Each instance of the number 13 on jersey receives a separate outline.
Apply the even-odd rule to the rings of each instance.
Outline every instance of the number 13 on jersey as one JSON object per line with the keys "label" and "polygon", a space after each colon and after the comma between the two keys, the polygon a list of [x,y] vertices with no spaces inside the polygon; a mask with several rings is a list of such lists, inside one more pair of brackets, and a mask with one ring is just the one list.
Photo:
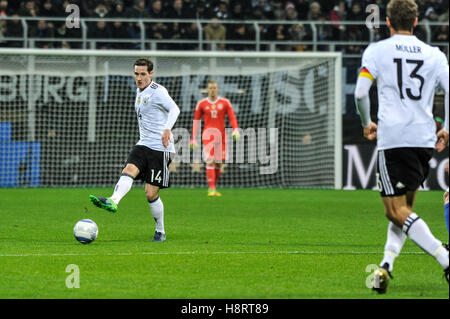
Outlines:
{"label": "number 13 on jersey", "polygon": [[[406,59],[406,64],[414,64],[416,65],[412,72],[409,75],[410,78],[417,79],[420,81],[419,94],[417,95],[413,95],[411,88],[406,88],[406,93],[408,97],[412,100],[417,101],[421,99],[422,95],[422,89],[424,85],[425,80],[422,76],[418,74],[418,72],[425,62],[422,60],[418,60]],[[398,58],[394,58],[394,63],[397,64],[397,82],[400,94],[401,99],[404,99],[403,90],[403,59]]]}

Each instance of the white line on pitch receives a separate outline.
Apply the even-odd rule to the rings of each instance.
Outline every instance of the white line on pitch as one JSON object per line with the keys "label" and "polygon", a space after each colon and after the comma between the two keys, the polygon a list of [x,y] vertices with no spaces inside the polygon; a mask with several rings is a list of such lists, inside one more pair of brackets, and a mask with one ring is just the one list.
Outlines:
{"label": "white line on pitch", "polygon": [[[239,251],[226,251],[222,252],[200,251],[188,251],[184,252],[144,252],[128,253],[94,254],[60,253],[50,254],[52,253],[20,254],[0,254],[0,257],[54,257],[77,256],[123,256],[146,255],[244,255],[259,254],[274,255],[278,254],[319,255],[367,255],[382,254],[382,252],[324,252],[302,251],[275,251],[261,252]],[[420,255],[425,254],[424,252],[402,252],[402,255]]]}

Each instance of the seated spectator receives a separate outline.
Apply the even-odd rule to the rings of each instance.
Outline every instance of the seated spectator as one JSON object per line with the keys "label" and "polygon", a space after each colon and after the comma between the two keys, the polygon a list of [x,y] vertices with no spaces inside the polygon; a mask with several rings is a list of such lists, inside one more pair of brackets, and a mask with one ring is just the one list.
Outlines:
{"label": "seated spectator", "polygon": [[105,3],[103,2],[99,2],[95,8],[93,12],[92,18],[106,18],[109,12],[107,7]]}
{"label": "seated spectator", "polygon": [[282,0],[275,0],[273,3],[273,16],[275,20],[284,20],[286,17],[285,9],[284,9]]}
{"label": "seated spectator", "polygon": [[310,4],[311,0],[294,0],[294,5],[296,10],[298,14],[298,20],[307,20],[308,15],[310,7]]}
{"label": "seated spectator", "polygon": [[[369,34],[368,30],[365,26],[365,24],[360,25],[347,25],[346,30],[347,33],[346,36],[347,39],[351,39],[355,38],[359,39],[358,41],[369,41]],[[357,22],[362,21],[363,24],[366,19],[365,13],[362,10],[360,2],[353,1],[351,8],[347,15],[347,21],[353,21]],[[359,46],[355,46],[358,47],[353,53],[359,52]]]}
{"label": "seated spectator", "polygon": [[210,11],[204,4],[200,3],[196,5],[196,10],[195,10],[193,18],[203,20],[209,19],[209,18],[211,15]]}
{"label": "seated spectator", "polygon": [[[26,2],[22,2],[22,6],[20,10],[19,11],[19,16],[24,17],[38,17],[38,9],[34,1],[32,0],[27,0]],[[29,21],[27,22],[28,28],[28,36],[31,36],[36,33],[37,23],[36,21]]]}
{"label": "seated spectator", "polygon": [[439,17],[439,16],[433,7],[434,6],[431,6],[426,10],[424,19],[428,20],[433,22],[438,21]]}
{"label": "seated spectator", "polygon": [[[449,29],[447,25],[441,25],[443,26],[438,26],[433,36],[432,41],[435,42],[443,42],[448,44],[449,40]],[[447,55],[448,51],[448,45],[441,45],[443,46],[439,46],[440,50],[446,53]]]}
{"label": "seated spectator", "polygon": [[[366,19],[365,13],[362,10],[360,3],[354,1],[352,4],[350,11],[347,14],[347,21],[365,21]],[[362,29],[362,25],[347,25],[347,31],[356,32],[360,31]]]}
{"label": "seated spectator", "polygon": [[133,7],[128,11],[128,17],[131,18],[136,18],[141,19],[146,18],[150,18],[150,15],[148,11],[147,12],[146,4],[145,0],[135,0]]}
{"label": "seated spectator", "polygon": [[[275,41],[279,42],[280,41],[290,41],[290,35],[288,31],[288,25],[279,24],[281,25],[276,25],[275,34]],[[290,51],[292,46],[280,44],[276,46],[276,50],[279,51]]]}
{"label": "seated spectator", "polygon": [[112,7],[112,9],[109,13],[109,17],[118,18],[124,18],[127,16],[123,1],[121,0],[117,0]]}
{"label": "seated spectator", "polygon": [[[167,24],[166,24],[162,22],[158,22],[154,23],[150,23],[147,28],[148,37],[151,38],[155,39],[159,39],[161,40],[166,38],[167,36],[168,28]],[[166,17],[165,16],[162,9],[162,4],[161,0],[156,0],[152,2],[152,5],[150,11],[150,17],[153,19],[163,19]]]}
{"label": "seated spectator", "polygon": [[439,26],[435,33],[434,33],[432,41],[435,42],[448,42],[449,34],[449,29],[447,25],[443,25]]}
{"label": "seated spectator", "polygon": [[32,37],[40,39],[34,43],[37,48],[46,48],[44,49],[53,48],[54,46],[54,42],[50,41],[40,41],[41,39],[50,38],[54,38],[55,33],[54,32],[53,25],[49,26],[47,22],[44,20],[39,20],[37,26],[36,30],[36,34],[33,34]]}
{"label": "seated spectator", "polygon": [[40,14],[39,13],[38,9],[35,3],[36,2],[32,0],[28,0],[24,2],[22,2],[22,6],[20,10],[19,11],[19,15],[25,17],[36,17]]}
{"label": "seated spectator", "polygon": [[[112,36],[113,35],[114,35],[113,39],[130,39],[131,37],[127,23],[124,23],[120,21],[115,21],[114,23],[113,21],[110,31]],[[131,47],[130,43],[122,42],[114,42],[109,46],[113,49],[128,49]]]}
{"label": "seated spectator", "polygon": [[1,0],[0,3],[0,17],[6,17],[11,15],[11,10],[8,5],[8,1],[6,0]]}
{"label": "seated spectator", "polygon": [[215,16],[220,19],[222,20],[226,20],[230,18],[230,15],[228,11],[228,6],[227,2],[223,1],[221,1],[218,6],[215,10]]}
{"label": "seated spectator", "polygon": [[[291,41],[299,41],[297,42],[306,41],[310,41],[311,37],[306,31],[303,25],[303,24],[290,25],[288,31],[289,37]],[[296,44],[292,46],[292,50],[295,51],[304,51],[309,47],[306,45],[300,44]]]}
{"label": "seated spectator", "polygon": [[[107,39],[111,38],[111,34],[110,30],[107,25],[104,21],[98,21],[95,26],[95,27],[90,29],[89,32],[89,38],[94,39]],[[95,47],[97,49],[108,49],[111,45],[107,42],[102,42],[96,42]]]}
{"label": "seated spectator", "polygon": [[69,36],[67,32],[66,24],[63,23],[63,24],[56,25],[54,34],[55,38],[63,41],[56,43],[55,41],[55,47],[58,48],[62,48],[63,46],[63,42],[67,43],[70,49],[70,45],[69,42],[65,41],[65,38],[68,38]]}
{"label": "seated spectator", "polygon": [[[189,19],[189,13],[183,9],[183,0],[174,0],[172,7],[168,11],[166,18],[171,19]],[[185,28],[190,24],[186,24],[178,22],[173,23],[169,23],[168,28],[167,34],[169,39],[182,39],[182,37],[186,32]],[[168,49],[181,50],[183,49],[183,44],[168,44],[167,47]]]}
{"label": "seated spectator", "polygon": [[[183,37],[188,40],[197,40],[199,36],[199,32],[197,23],[195,22],[187,24]],[[197,43],[185,43],[184,46],[186,50],[192,50],[196,51],[200,49]]]}
{"label": "seated spectator", "polygon": [[251,4],[253,9],[256,7],[260,7],[262,10],[265,17],[269,20],[273,19],[273,16],[272,7],[269,2],[268,0],[253,0]]}
{"label": "seated spectator", "polygon": [[307,15],[307,20],[318,21],[323,14],[322,12],[321,5],[319,4],[320,3],[315,1],[310,4],[309,11]]}
{"label": "seated spectator", "polygon": [[[298,24],[294,25],[290,24],[291,25],[286,25],[282,28],[277,27],[276,34],[277,41],[282,40],[290,40],[293,35],[299,30],[299,34],[295,38],[301,38],[300,33],[305,32],[308,33],[311,29],[307,29],[302,25],[303,30],[300,32],[300,28]],[[285,8],[285,19],[288,21],[294,21],[298,20],[298,13],[295,6],[292,2],[287,2]],[[295,46],[293,47],[286,45],[281,46],[277,46],[277,50],[285,51],[289,51],[292,49],[296,50]]]}
{"label": "seated spectator", "polygon": [[149,9],[149,14],[151,18],[158,19],[162,19],[165,17],[165,13],[163,12],[162,1],[160,0],[153,0]]}
{"label": "seated spectator", "polygon": [[345,33],[346,27],[345,25],[338,23],[346,20],[347,12],[346,2],[345,0],[341,0],[334,7],[330,14],[330,21],[335,22],[337,23],[332,25],[332,31],[331,40],[336,41],[340,41],[345,37]]}
{"label": "seated spectator", "polygon": [[[0,20],[0,47],[4,47],[7,45],[7,41],[3,38],[5,37],[4,35],[6,31],[6,20]],[[9,16],[10,15],[10,11],[8,7],[8,1],[6,0],[0,0],[0,18]]]}
{"label": "seated spectator", "polygon": [[293,4],[294,3],[288,2],[285,7],[285,16],[286,20],[291,21],[297,20],[298,16],[298,12]]}
{"label": "seated spectator", "polygon": [[[50,0],[45,0],[41,5],[39,9],[40,15],[42,17],[47,17],[51,18],[54,17],[58,17],[60,16],[52,1]],[[63,22],[59,21],[56,21],[46,20],[47,24],[47,27],[53,31],[51,31],[54,35],[55,29],[55,25]],[[54,46],[55,42],[51,44]]]}
{"label": "seated spectator", "polygon": [[168,9],[167,18],[174,19],[189,19],[193,18],[193,12],[188,10],[184,8],[183,1],[181,0],[174,0],[172,6]]}
{"label": "seated spectator", "polygon": [[45,0],[41,5],[39,9],[40,16],[43,17],[58,17],[59,15],[56,8],[51,0]]}
{"label": "seated spectator", "polygon": [[243,20],[245,19],[245,15],[243,11],[242,4],[238,2],[236,2],[232,5],[231,9],[230,18],[233,20]]}
{"label": "seated spectator", "polygon": [[[8,37],[23,38],[24,36],[24,30],[20,19],[18,14],[13,14],[10,16],[16,19],[11,20],[7,20],[5,24],[6,28],[4,32],[4,37]],[[11,47],[23,47],[23,41],[12,40],[6,42],[6,46]]]}
{"label": "seated spectator", "polygon": [[[322,41],[330,41],[332,36],[332,32],[331,27],[330,25],[323,23],[321,23],[316,25],[317,35],[317,39],[319,42]],[[320,51],[329,51],[329,49],[328,45],[324,45],[320,44],[319,45],[317,49]],[[325,16],[321,16],[318,20],[320,22],[324,22],[326,21]]]}
{"label": "seated spectator", "polygon": [[4,33],[6,30],[5,23],[2,22],[4,21],[0,21],[0,47],[6,47],[7,43],[6,39],[5,41]]}
{"label": "seated spectator", "polygon": [[197,0],[196,5],[197,6],[202,6],[204,7],[206,12],[208,12],[208,14],[213,14],[214,12],[214,8],[217,7],[217,6],[220,1],[221,0]]}
{"label": "seated spectator", "polygon": [[344,52],[348,54],[362,54],[364,46],[365,48],[366,46],[365,45],[357,44],[356,43],[364,40],[361,35],[363,33],[359,32],[358,32],[353,29],[349,29],[346,34],[345,42],[346,41],[351,42],[355,42],[355,44],[347,45],[345,46],[345,50]]}
{"label": "seated spectator", "polygon": [[[260,40],[264,41],[268,41],[272,40],[276,31],[276,29],[277,25],[273,24],[264,24],[258,23],[259,34],[260,36]],[[267,17],[265,16],[263,8],[259,6],[257,6],[252,9],[252,13],[248,15],[248,19],[257,20],[267,20]],[[264,45],[259,48],[261,50],[268,50],[270,46],[266,45]]]}
{"label": "seated spectator", "polygon": [[[254,37],[250,34],[252,33],[247,30],[247,26],[244,24],[240,24],[238,25],[234,25],[231,29],[230,35],[226,37],[230,40],[237,41],[254,41]],[[234,44],[230,44],[226,47],[230,50],[237,51],[255,50],[255,46],[247,43],[243,44],[237,43],[232,43]]]}
{"label": "seated spectator", "polygon": [[[146,4],[145,0],[135,0],[133,5],[132,8],[127,11],[127,17],[129,18],[133,18],[142,19],[151,18],[149,13],[146,8]],[[140,39],[141,35],[141,26],[140,24],[136,22],[137,23],[131,23],[129,27],[130,29],[130,33],[131,37],[136,39]],[[132,48],[136,49],[140,49],[140,44],[139,44]]]}
{"label": "seated spectator", "polygon": [[188,11],[189,12],[194,12],[195,10],[196,2],[198,1],[194,0],[183,0],[183,6],[184,10]]}
{"label": "seated spectator", "polygon": [[[74,1],[70,0],[70,3],[73,3],[78,5],[80,9],[80,15],[83,17],[91,17],[94,15],[94,11],[97,5],[98,4],[99,0],[79,0],[79,3],[74,3]],[[55,2],[60,3],[61,0],[57,0],[59,1],[55,1]],[[63,8],[65,8],[65,5],[63,5]],[[100,0],[100,1],[104,1],[105,0]]]}
{"label": "seated spectator", "polygon": [[[210,41],[222,41],[226,40],[226,28],[221,24],[219,22],[218,18],[214,17],[211,20],[214,22],[210,23],[204,28],[205,40]],[[217,43],[215,44],[216,50],[220,51],[224,50],[225,46],[225,43]],[[212,51],[213,47],[211,44],[207,44],[207,49]]]}
{"label": "seated spectator", "polygon": [[438,21],[441,22],[448,22],[449,20],[449,10],[448,5],[447,3],[447,7],[446,9],[439,17]]}

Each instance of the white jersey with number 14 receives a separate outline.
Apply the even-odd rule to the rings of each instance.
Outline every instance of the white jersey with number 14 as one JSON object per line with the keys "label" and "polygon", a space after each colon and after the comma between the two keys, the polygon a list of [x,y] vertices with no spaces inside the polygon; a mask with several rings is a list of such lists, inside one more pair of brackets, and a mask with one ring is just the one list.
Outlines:
{"label": "white jersey with number 14", "polygon": [[429,46],[412,35],[397,35],[372,44],[365,50],[362,60],[362,67],[366,68],[376,80],[378,93],[378,119],[377,142],[378,149],[387,149],[405,147],[434,147],[436,140],[436,127],[433,115],[433,102],[436,86],[441,85],[446,81],[448,86],[448,62],[445,54],[435,47]]}

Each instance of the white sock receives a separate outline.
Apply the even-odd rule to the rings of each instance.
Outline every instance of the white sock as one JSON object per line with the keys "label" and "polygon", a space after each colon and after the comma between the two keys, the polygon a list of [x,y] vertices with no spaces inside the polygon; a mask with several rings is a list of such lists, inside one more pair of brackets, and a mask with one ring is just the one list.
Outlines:
{"label": "white sock", "polygon": [[404,223],[403,230],[408,236],[412,240],[420,247],[425,251],[436,259],[441,265],[445,269],[449,267],[449,255],[447,250],[443,247],[441,242],[434,237],[426,223],[419,217],[415,213],[411,213]]}
{"label": "white sock", "polygon": [[156,231],[165,234],[164,225],[164,207],[163,203],[160,198],[159,196],[157,199],[150,202],[149,200],[149,204],[151,211],[156,223]]}
{"label": "white sock", "polygon": [[119,204],[120,201],[130,190],[134,181],[134,180],[131,176],[124,174],[120,177],[120,178],[115,187],[113,195],[109,198],[117,204]]}
{"label": "white sock", "polygon": [[383,259],[380,264],[381,267],[387,262],[389,266],[389,272],[392,272],[395,258],[399,255],[407,237],[400,227],[396,226],[394,223],[390,222],[388,226],[387,238],[384,250],[384,255]]}

